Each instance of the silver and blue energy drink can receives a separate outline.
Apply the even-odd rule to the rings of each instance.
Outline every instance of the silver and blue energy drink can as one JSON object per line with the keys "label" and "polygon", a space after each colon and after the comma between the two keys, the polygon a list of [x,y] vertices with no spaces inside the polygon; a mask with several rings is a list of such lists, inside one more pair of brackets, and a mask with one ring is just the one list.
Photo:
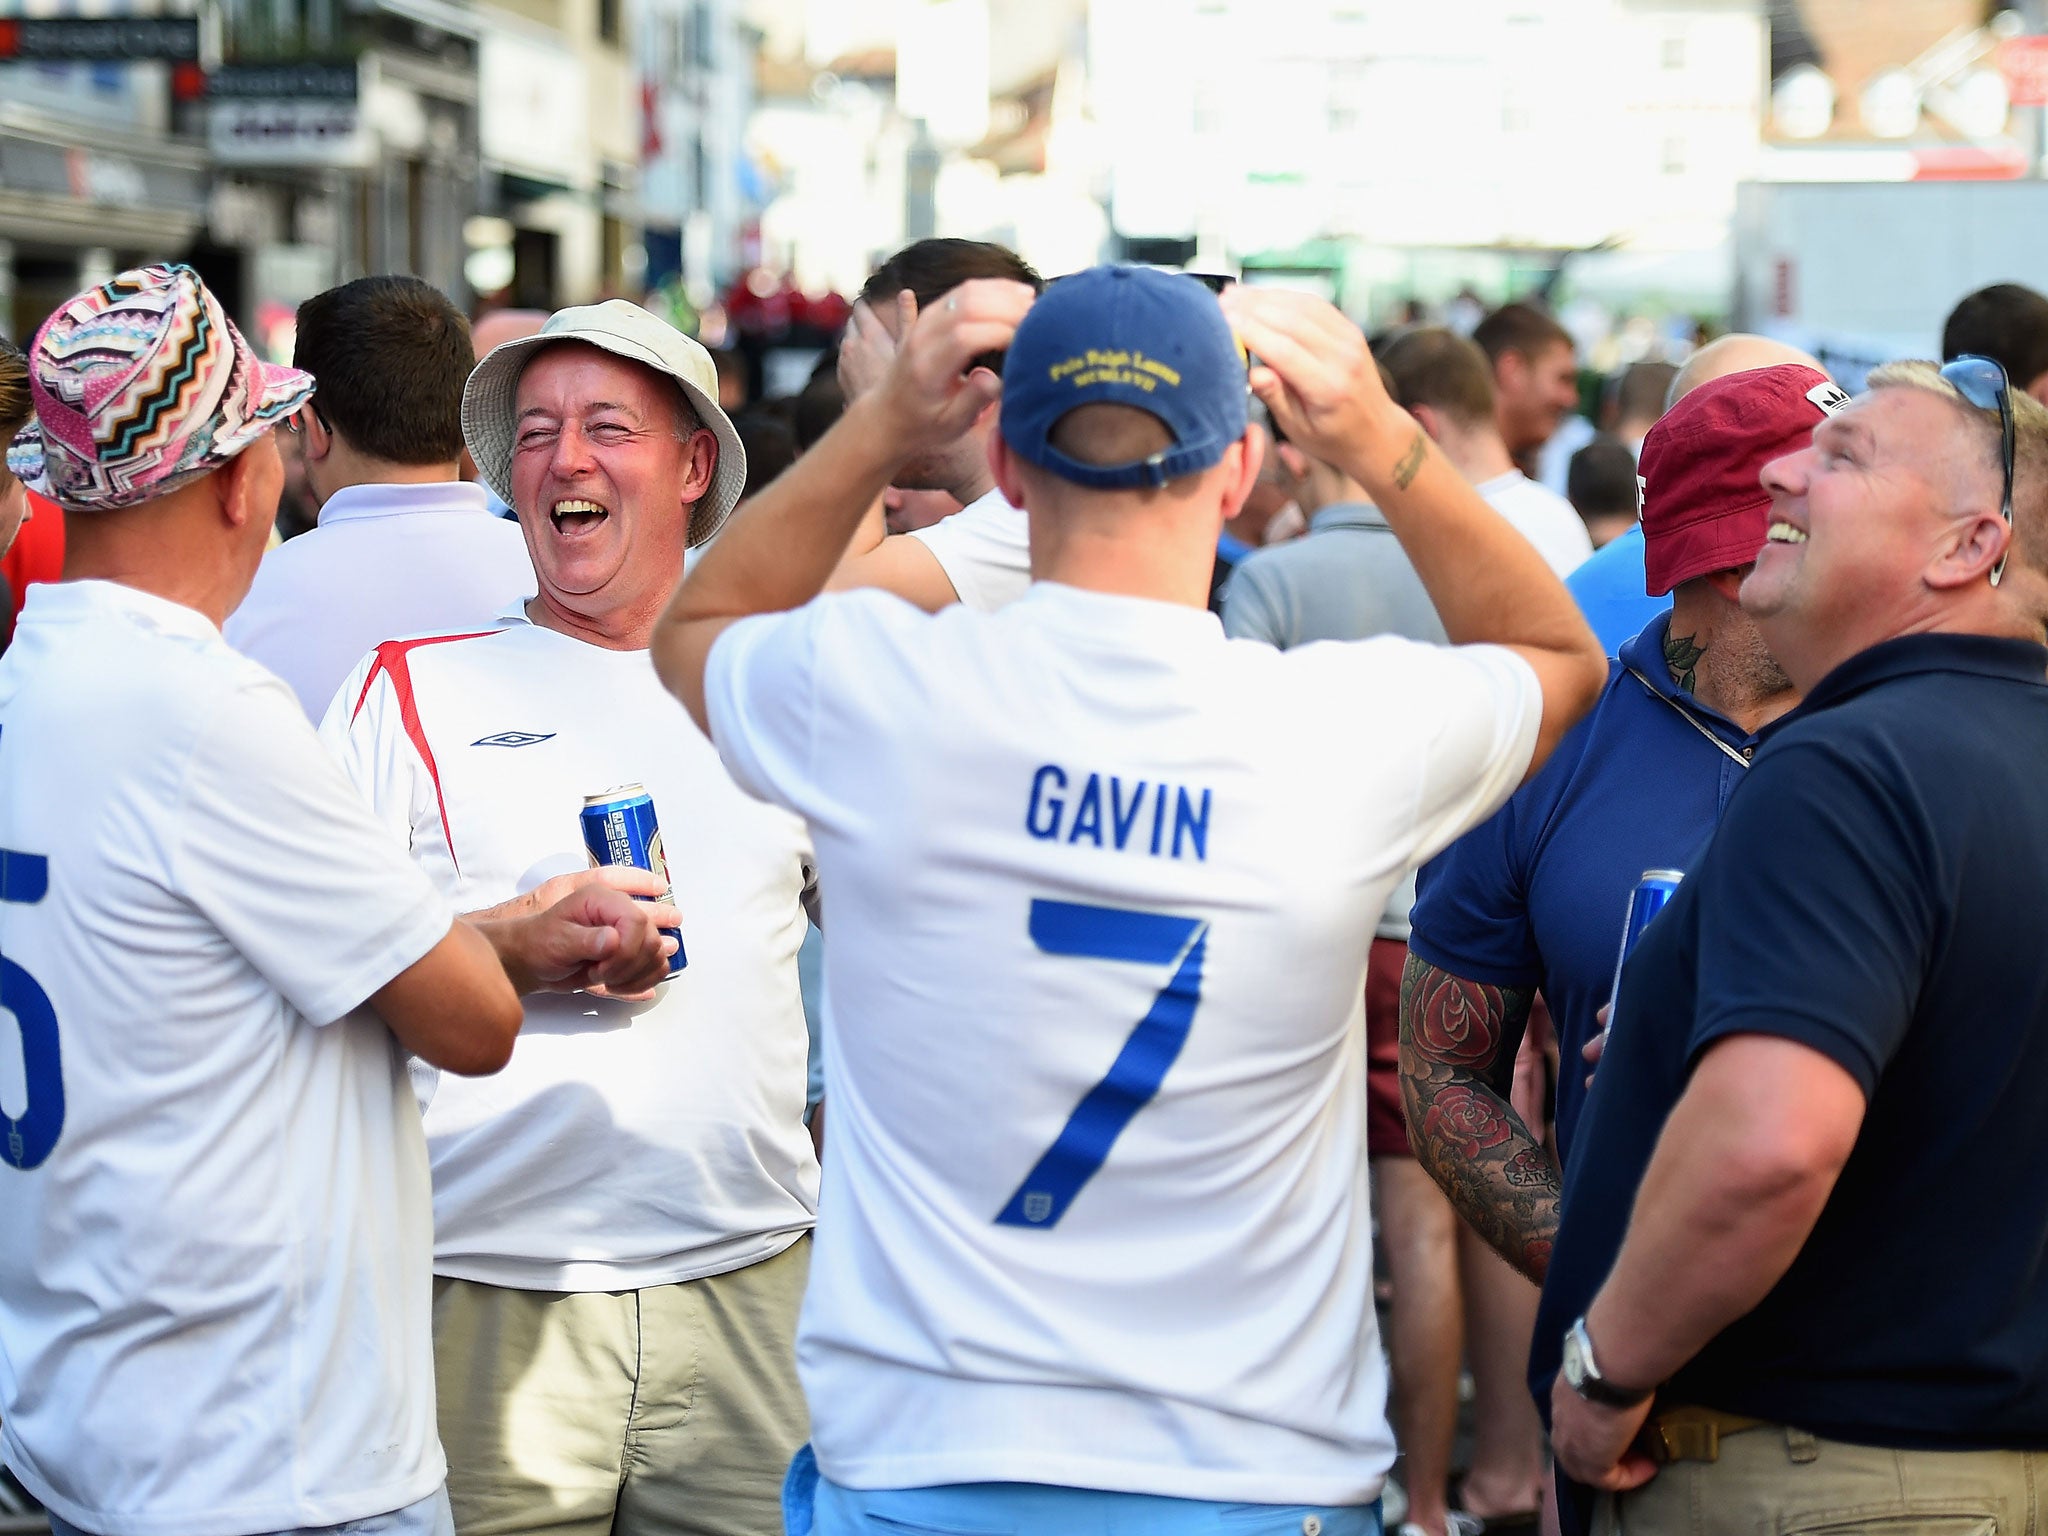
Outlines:
{"label": "silver and blue energy drink can", "polygon": [[[631,866],[652,872],[667,889],[663,899],[673,903],[672,883],[667,871],[662,838],[650,795],[640,784],[630,784],[598,794],[587,795],[580,816],[582,837],[596,865]],[[677,951],[668,961],[668,978],[679,974],[687,965],[679,927],[660,930],[677,941]]]}
{"label": "silver and blue energy drink can", "polygon": [[1683,871],[1653,869],[1644,872],[1631,895],[1610,992],[1608,1026],[1610,1032],[1614,1025],[1622,969],[1647,925],[1667,904],[1683,879]]}

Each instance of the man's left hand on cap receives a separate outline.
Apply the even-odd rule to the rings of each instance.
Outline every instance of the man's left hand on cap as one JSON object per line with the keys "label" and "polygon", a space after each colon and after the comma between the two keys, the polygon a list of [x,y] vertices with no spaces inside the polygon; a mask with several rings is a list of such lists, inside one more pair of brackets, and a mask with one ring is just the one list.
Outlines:
{"label": "man's left hand on cap", "polygon": [[1035,296],[1028,284],[1000,279],[976,279],[960,285],[919,314],[910,294],[899,295],[899,347],[876,395],[893,442],[912,453],[957,439],[1000,394],[1002,380],[987,368],[970,368],[973,359],[987,352],[1005,350]]}

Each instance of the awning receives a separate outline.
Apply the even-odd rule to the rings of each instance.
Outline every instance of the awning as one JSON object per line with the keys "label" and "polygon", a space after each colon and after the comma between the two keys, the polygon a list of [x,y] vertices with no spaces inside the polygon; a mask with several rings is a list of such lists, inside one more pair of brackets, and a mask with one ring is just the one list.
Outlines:
{"label": "awning", "polygon": [[165,255],[176,254],[191,244],[207,217],[209,182],[201,153],[195,149],[76,141],[10,124],[0,130],[0,237],[23,243],[130,249]]}

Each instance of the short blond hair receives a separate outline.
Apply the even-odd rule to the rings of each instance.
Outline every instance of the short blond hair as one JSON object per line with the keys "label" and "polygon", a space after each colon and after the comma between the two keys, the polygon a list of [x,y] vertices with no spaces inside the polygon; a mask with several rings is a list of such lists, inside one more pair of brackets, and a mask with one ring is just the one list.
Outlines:
{"label": "short blond hair", "polygon": [[[2016,386],[2009,386],[2014,428],[2013,528],[2012,558],[2038,573],[2048,576],[2048,409]],[[1941,397],[1974,422],[1989,425],[1988,449],[1993,465],[2002,474],[2002,424],[1997,410],[1975,407],[1940,371],[1938,365],[1921,359],[1886,363],[1873,370],[1867,380],[1869,388],[1912,388]]]}

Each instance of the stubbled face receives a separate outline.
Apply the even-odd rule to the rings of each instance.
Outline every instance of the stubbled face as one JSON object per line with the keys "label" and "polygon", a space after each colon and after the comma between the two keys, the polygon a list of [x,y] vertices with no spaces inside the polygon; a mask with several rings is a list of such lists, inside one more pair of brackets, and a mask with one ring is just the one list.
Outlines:
{"label": "stubbled face", "polygon": [[1576,410],[1579,402],[1575,354],[1570,345],[1556,341],[1531,358],[1508,353],[1519,361],[1519,368],[1497,370],[1502,431],[1511,452],[1521,453],[1548,441],[1568,415]]}
{"label": "stubbled face", "polygon": [[[1741,602],[1777,651],[1829,634],[1848,640],[1869,631],[1879,638],[1890,631],[1887,620],[1922,596],[1923,578],[1953,531],[1952,488],[1961,484],[1983,492],[1984,465],[1959,452],[1954,411],[1936,396],[1910,387],[1875,390],[1816,427],[1810,447],[1767,464],[1761,481],[1773,498],[1766,541],[1741,589]],[[1996,504],[1996,485],[1987,492]]]}
{"label": "stubbled face", "polygon": [[656,610],[680,577],[692,506],[710,489],[717,440],[707,427],[683,433],[677,385],[662,375],[594,347],[567,342],[544,350],[521,373],[515,400],[512,476],[514,506],[536,570],[542,601],[601,628],[609,618]]}
{"label": "stubbled face", "polygon": [[961,504],[949,491],[929,489],[909,489],[893,484],[883,492],[885,523],[889,534],[900,534],[931,526],[961,509]]}

